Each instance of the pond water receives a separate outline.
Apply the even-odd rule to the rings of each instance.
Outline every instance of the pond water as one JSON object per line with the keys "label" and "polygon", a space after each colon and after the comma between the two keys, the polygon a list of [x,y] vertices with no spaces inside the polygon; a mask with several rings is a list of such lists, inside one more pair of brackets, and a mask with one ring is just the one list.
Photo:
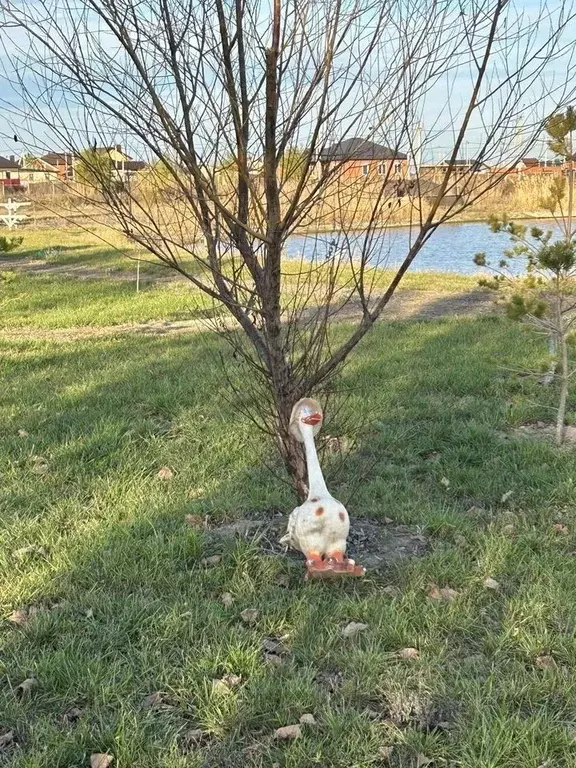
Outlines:
{"label": "pond water", "polygon": [[[410,268],[411,272],[441,272],[471,275],[491,272],[475,265],[473,259],[476,253],[483,252],[495,266],[503,256],[503,251],[511,246],[509,235],[493,233],[485,222],[447,224],[440,227],[431,237],[416,257]],[[415,236],[415,229],[411,235],[409,227],[397,227],[376,234],[371,246],[371,263],[382,268],[394,269],[402,262]],[[326,233],[321,235],[293,236],[287,243],[286,252],[287,258],[299,258],[302,254],[307,260],[324,261],[337,239],[337,233]],[[363,240],[361,235],[350,235],[348,239],[349,247],[359,255]],[[532,219],[526,224],[547,230],[556,228],[552,220],[540,221]],[[511,271],[518,275],[524,271],[525,262],[517,257],[511,264]]]}

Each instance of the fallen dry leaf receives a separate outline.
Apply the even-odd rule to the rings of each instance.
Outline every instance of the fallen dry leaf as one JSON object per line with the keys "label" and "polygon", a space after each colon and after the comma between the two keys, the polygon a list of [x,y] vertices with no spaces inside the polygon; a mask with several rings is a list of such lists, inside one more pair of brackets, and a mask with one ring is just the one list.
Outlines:
{"label": "fallen dry leaf", "polygon": [[14,731],[10,730],[0,736],[0,750],[4,749],[12,745],[14,741]]}
{"label": "fallen dry leaf", "polygon": [[182,751],[186,753],[191,751],[209,738],[209,734],[201,729],[196,728],[187,731],[182,735],[181,742]]}
{"label": "fallen dry leaf", "polygon": [[435,584],[430,590],[428,594],[428,598],[432,600],[438,601],[441,600],[441,595],[440,590]]}
{"label": "fallen dry leaf", "polygon": [[164,698],[165,694],[159,691],[151,694],[146,697],[142,702],[141,706],[143,710],[151,710],[156,708],[160,706],[164,703]]}
{"label": "fallen dry leaf", "polygon": [[229,688],[233,688],[238,686],[242,682],[242,678],[240,675],[230,674],[226,674],[221,678],[221,682],[222,682]]}
{"label": "fallen dry leaf", "polygon": [[416,766],[416,768],[424,768],[424,766],[426,766],[430,765],[433,761],[422,753],[419,753],[417,757]]}
{"label": "fallen dry leaf", "polygon": [[487,577],[484,582],[484,586],[490,589],[495,590],[499,590],[500,586],[499,582],[490,577]]}
{"label": "fallen dry leaf", "polygon": [[254,624],[258,619],[260,614],[259,610],[253,608],[249,608],[242,611],[240,614],[242,621],[248,624]]}
{"label": "fallen dry leaf", "polygon": [[231,593],[227,592],[222,594],[221,599],[222,604],[227,608],[229,608],[233,605],[235,601],[233,596]]}
{"label": "fallen dry leaf", "polygon": [[378,751],[378,756],[384,760],[387,761],[389,760],[393,752],[393,746],[381,746]]}
{"label": "fallen dry leaf", "polygon": [[18,626],[24,626],[27,622],[29,617],[27,612],[21,609],[17,609],[9,616],[8,620],[12,623]]}
{"label": "fallen dry leaf", "polygon": [[302,715],[301,716],[299,720],[300,724],[305,725],[312,726],[316,725],[316,721],[312,713],[306,713]]}
{"label": "fallen dry leaf", "polygon": [[173,478],[174,474],[172,470],[168,467],[165,466],[160,469],[157,474],[158,479],[165,480],[169,480]]}
{"label": "fallen dry leaf", "polygon": [[76,707],[73,707],[63,715],[63,719],[64,723],[72,725],[77,723],[84,715],[84,711]]}
{"label": "fallen dry leaf", "polygon": [[358,622],[349,622],[341,631],[342,636],[346,638],[352,637],[359,633],[368,629],[369,625]]}
{"label": "fallen dry leaf", "polygon": [[537,657],[535,661],[535,665],[538,669],[543,670],[553,670],[557,669],[557,664],[555,660],[552,656],[548,655],[543,655]]}
{"label": "fallen dry leaf", "polygon": [[20,548],[14,551],[13,555],[17,560],[22,561],[29,558],[36,557],[47,557],[47,552],[44,548],[33,545],[28,545],[28,546]]}
{"label": "fallen dry leaf", "polygon": [[397,653],[398,658],[405,660],[419,660],[420,657],[419,652],[416,648],[410,647],[402,649]]}
{"label": "fallen dry leaf", "polygon": [[30,435],[29,434],[26,430],[22,429],[19,429],[17,433],[20,438],[26,438]]}
{"label": "fallen dry leaf", "polygon": [[569,530],[568,526],[562,523],[557,523],[553,525],[553,530],[557,533],[563,535],[567,535],[569,534]]}
{"label": "fallen dry leaf", "polygon": [[202,559],[201,564],[206,567],[213,567],[217,565],[221,562],[222,558],[220,555],[214,555]]}
{"label": "fallen dry leaf", "polygon": [[229,694],[230,690],[229,686],[221,679],[212,679],[212,692],[218,695]]}
{"label": "fallen dry leaf", "polygon": [[297,724],[282,727],[277,729],[274,734],[274,738],[281,740],[294,740],[300,738],[302,735],[301,725]]}
{"label": "fallen dry leaf", "polygon": [[107,753],[95,753],[90,756],[90,768],[108,768],[112,764],[114,760],[113,756]]}
{"label": "fallen dry leaf", "polygon": [[515,528],[513,524],[508,524],[504,526],[503,525],[502,532],[503,534],[508,535],[513,535],[515,531]]}
{"label": "fallen dry leaf", "polygon": [[17,695],[22,696],[29,694],[37,686],[38,682],[35,677],[31,677],[26,679],[22,682],[16,687],[16,691]]}
{"label": "fallen dry leaf", "polygon": [[504,504],[510,499],[514,492],[513,490],[508,491],[502,495],[501,500],[500,500],[502,504]]}
{"label": "fallen dry leaf", "polygon": [[447,602],[451,602],[455,600],[460,594],[460,592],[454,589],[447,587],[440,589],[440,594],[442,599]]}
{"label": "fallen dry leaf", "polygon": [[205,520],[202,516],[189,514],[190,515],[186,515],[185,520],[188,526],[192,528],[203,528],[205,524]]}
{"label": "fallen dry leaf", "polygon": [[264,651],[270,653],[282,656],[283,655],[290,655],[290,651],[288,647],[284,644],[283,640],[278,638],[272,637],[265,637],[262,642],[262,647]]}

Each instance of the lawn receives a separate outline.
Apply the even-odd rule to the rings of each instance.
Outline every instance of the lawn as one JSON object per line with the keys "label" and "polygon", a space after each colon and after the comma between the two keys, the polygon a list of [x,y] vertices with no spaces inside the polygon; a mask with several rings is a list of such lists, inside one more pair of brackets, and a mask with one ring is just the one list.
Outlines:
{"label": "lawn", "polygon": [[[0,329],[34,328],[51,329],[90,326],[96,327],[155,321],[187,321],[213,312],[213,302],[184,279],[166,280],[175,275],[161,265],[142,262],[140,292],[136,292],[136,262],[129,256],[144,255],[118,234],[100,227],[91,234],[79,229],[48,230],[27,228],[21,232],[24,239],[21,246],[0,258]],[[417,291],[435,293],[466,293],[477,289],[477,279],[465,276],[414,272],[404,278],[399,291]],[[301,288],[296,276],[301,267],[300,262],[287,260],[284,266],[285,282],[287,292]],[[393,275],[381,269],[374,278],[374,294],[384,291]],[[351,279],[351,269],[342,268],[339,282],[349,284]]]}
{"label": "lawn", "polygon": [[[545,348],[503,319],[455,319],[423,323],[383,324],[367,339],[344,374],[348,412],[365,428],[344,469],[326,461],[330,489],[348,502],[351,516],[410,525],[430,542],[426,556],[371,571],[363,582],[329,585],[303,582],[303,565],[264,553],[256,541],[223,541],[211,530],[189,528],[185,516],[209,517],[212,526],[233,518],[291,510],[290,491],[263,468],[268,448],[229,402],[217,356],[219,345],[210,337],[129,337],[70,342],[2,342],[0,549],[1,641],[0,728],[14,731],[14,745],[0,749],[0,761],[15,768],[82,768],[97,751],[115,756],[114,768],[244,767],[335,768],[454,766],[461,768],[569,768],[575,765],[576,693],[575,659],[576,529],[575,453],[514,436],[509,427],[528,419],[545,418],[552,393],[509,370],[540,365]],[[297,723],[303,713],[312,713],[317,724],[303,726],[301,739],[283,742],[272,738],[276,728]],[[286,652],[279,667],[264,661],[263,640],[282,636]],[[340,632],[352,620],[368,627],[347,639]],[[452,601],[435,599],[434,587],[455,589]],[[228,375],[243,376],[224,348]],[[36,686],[21,696],[16,686],[32,676]],[[28,614],[21,626],[7,619],[17,608]],[[260,612],[251,625],[240,619],[245,608]],[[401,659],[398,650],[416,647],[419,658]],[[229,685],[212,683],[226,675],[242,677]],[[223,559],[210,568],[201,561],[214,554]],[[157,477],[163,466],[171,469],[172,478]],[[499,583],[495,590],[484,585],[487,577]],[[325,430],[334,428],[328,412]]]}

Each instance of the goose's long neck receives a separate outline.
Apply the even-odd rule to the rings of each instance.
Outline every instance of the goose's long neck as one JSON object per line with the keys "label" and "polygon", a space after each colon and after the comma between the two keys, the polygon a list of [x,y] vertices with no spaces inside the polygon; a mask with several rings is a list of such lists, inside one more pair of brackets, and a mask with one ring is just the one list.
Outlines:
{"label": "goose's long neck", "polygon": [[309,490],[308,497],[320,497],[329,494],[321,469],[317,453],[314,439],[313,428],[307,425],[301,425],[301,432],[303,437],[305,448],[307,466]]}

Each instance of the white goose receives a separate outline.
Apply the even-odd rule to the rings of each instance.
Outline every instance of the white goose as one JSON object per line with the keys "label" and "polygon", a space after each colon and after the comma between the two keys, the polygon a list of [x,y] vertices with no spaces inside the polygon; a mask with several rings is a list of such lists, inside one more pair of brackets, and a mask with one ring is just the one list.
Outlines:
{"label": "white goose", "polygon": [[290,425],[291,432],[295,438],[304,443],[307,466],[309,490],[307,500],[293,511],[289,517],[286,535],[280,541],[303,552],[307,559],[307,578],[327,578],[339,576],[363,576],[366,569],[345,556],[346,545],[350,524],[347,510],[340,502],[333,498],[327,489],[318,458],[314,438],[319,430],[323,420],[322,410],[317,401],[305,397],[297,402],[292,411]]}

